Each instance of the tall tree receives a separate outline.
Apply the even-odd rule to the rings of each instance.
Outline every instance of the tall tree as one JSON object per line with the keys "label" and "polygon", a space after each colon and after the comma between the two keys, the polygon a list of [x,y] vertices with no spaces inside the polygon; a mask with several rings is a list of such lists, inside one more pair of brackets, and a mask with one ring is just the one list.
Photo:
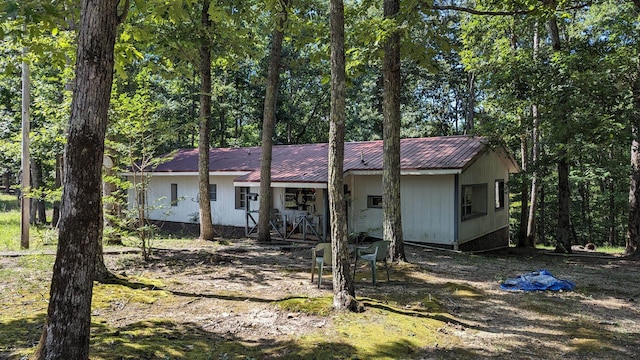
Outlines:
{"label": "tall tree", "polygon": [[[631,80],[632,102],[632,112],[630,121],[631,125],[631,149],[630,158],[631,168],[629,194],[628,200],[629,209],[625,253],[631,255],[636,258],[640,257],[640,52],[636,56],[636,65],[635,72]],[[640,17],[640,0],[634,0],[635,17]]]}
{"label": "tall tree", "polygon": [[[540,184],[540,172],[539,168],[540,154],[540,117],[538,103],[531,104],[532,127],[531,142],[531,159],[530,163],[532,166],[531,184],[527,222],[525,246],[530,247],[535,247],[536,243],[536,213],[538,202],[538,195]],[[538,21],[534,24],[533,47],[533,57],[534,63],[538,61],[539,41]]]}
{"label": "tall tree", "polygon": [[199,50],[200,54],[200,67],[199,67],[201,83],[200,96],[200,119],[198,148],[199,154],[198,168],[199,172],[199,211],[200,239],[205,240],[213,240],[214,236],[214,231],[211,213],[211,207],[209,191],[209,155],[211,123],[211,57],[210,38],[209,34],[211,27],[211,22],[209,12],[210,0],[202,0],[200,46]]}
{"label": "tall tree", "polygon": [[349,269],[349,258],[347,244],[347,224],[343,184],[345,117],[346,80],[344,38],[344,4],[342,0],[330,0],[331,44],[331,100],[328,169],[328,186],[331,227],[333,271],[333,290],[334,294],[333,307],[339,310],[355,310],[359,307],[355,297],[355,292]]}
{"label": "tall tree", "polygon": [[[390,241],[389,257],[394,261],[406,261],[402,232],[401,209],[400,144],[401,115],[400,102],[401,80],[400,43],[400,34],[396,26],[384,44],[383,73],[384,90],[383,111],[384,116],[383,127],[383,145],[384,149],[383,162],[382,190],[383,196],[383,239]],[[395,17],[399,14],[400,6],[400,0],[384,0],[384,17],[395,22]]]}
{"label": "tall tree", "polygon": [[284,28],[287,17],[287,4],[288,0],[279,0],[274,10],[276,18],[271,47],[269,64],[264,103],[262,133],[262,141],[260,187],[260,208],[258,228],[258,240],[265,242],[270,241],[270,212],[272,207],[271,194],[271,170],[273,137],[274,127],[276,120],[276,108],[278,87],[282,49],[282,45],[284,36]]}
{"label": "tall tree", "polygon": [[76,77],[64,161],[64,184],[57,254],[52,277],[47,318],[36,354],[37,359],[88,359],[91,315],[91,306],[95,253],[102,234],[101,178],[107,117],[113,77],[114,57],[114,47],[118,24],[122,22],[129,6],[129,1],[111,0],[97,1],[83,0],[81,4],[81,15],[76,63]]}

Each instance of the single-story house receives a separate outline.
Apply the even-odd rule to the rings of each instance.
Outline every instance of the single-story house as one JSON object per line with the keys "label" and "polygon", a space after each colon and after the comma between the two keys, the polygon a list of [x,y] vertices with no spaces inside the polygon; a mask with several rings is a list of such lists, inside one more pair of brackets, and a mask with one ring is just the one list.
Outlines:
{"label": "single-story house", "polygon": [[[507,185],[509,174],[519,171],[517,163],[502,147],[490,145],[486,138],[471,135],[401,139],[401,201],[403,236],[406,241],[465,251],[499,248],[509,245],[509,222]],[[328,171],[328,143],[297,145],[273,145],[271,182],[274,220],[274,228],[280,228],[279,234],[284,237],[301,230],[312,232],[324,239],[327,233],[328,203],[327,191]],[[260,146],[239,148],[216,148],[210,150],[210,200],[214,225],[252,229],[257,219],[261,150]],[[372,237],[382,237],[382,181],[383,141],[345,143],[344,188],[347,201],[348,232],[352,234],[366,234]],[[150,170],[145,197],[150,206],[149,219],[163,222],[198,223],[198,149],[181,149],[167,161]],[[131,204],[137,195],[132,191],[128,196]]]}

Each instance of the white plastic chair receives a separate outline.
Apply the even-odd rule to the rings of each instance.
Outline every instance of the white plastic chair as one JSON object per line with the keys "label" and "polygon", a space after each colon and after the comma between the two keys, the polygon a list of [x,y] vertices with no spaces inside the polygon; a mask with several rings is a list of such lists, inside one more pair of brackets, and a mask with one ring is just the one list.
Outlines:
{"label": "white plastic chair", "polygon": [[365,260],[371,265],[372,275],[372,283],[375,287],[376,283],[376,263],[382,261],[383,261],[386,269],[387,275],[387,282],[390,279],[389,274],[389,270],[387,260],[390,241],[379,240],[373,243],[365,248],[356,248],[354,270],[354,282],[357,268],[357,263],[359,259]]}
{"label": "white plastic chair", "polygon": [[332,256],[331,243],[327,242],[317,244],[312,250],[311,280],[312,284],[314,280],[314,273],[316,268],[318,268],[318,288],[320,288],[322,280],[323,269],[325,265],[331,267],[332,265]]}

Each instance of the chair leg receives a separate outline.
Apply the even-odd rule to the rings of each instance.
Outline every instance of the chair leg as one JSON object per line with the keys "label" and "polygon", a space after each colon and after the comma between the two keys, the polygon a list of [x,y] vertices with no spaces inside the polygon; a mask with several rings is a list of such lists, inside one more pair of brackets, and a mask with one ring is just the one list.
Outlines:
{"label": "chair leg", "polygon": [[318,282],[318,288],[322,287],[321,286],[322,279],[323,267],[323,263],[320,263],[319,265]]}
{"label": "chair leg", "polygon": [[371,262],[372,274],[372,283],[375,287],[376,283],[376,264],[375,260]]}
{"label": "chair leg", "polygon": [[385,259],[385,266],[387,274],[387,281],[390,281],[389,272],[389,267],[387,262]]}
{"label": "chair leg", "polygon": [[353,279],[354,283],[355,281],[356,272],[357,266],[357,256],[354,263]]}
{"label": "chair leg", "polygon": [[311,283],[315,282],[314,281],[314,274],[316,266],[316,262],[312,263],[311,272]]}

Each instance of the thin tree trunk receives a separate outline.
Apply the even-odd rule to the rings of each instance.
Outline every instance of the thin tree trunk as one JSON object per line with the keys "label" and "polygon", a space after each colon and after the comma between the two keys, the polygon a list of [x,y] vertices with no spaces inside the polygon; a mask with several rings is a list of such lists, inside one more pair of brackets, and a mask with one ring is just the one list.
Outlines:
{"label": "thin tree trunk", "polygon": [[[21,163],[22,174],[20,198],[21,210],[21,249],[28,249],[30,244],[30,235],[29,231],[30,223],[30,210],[32,201],[26,194],[27,189],[31,186],[30,167],[30,135],[30,105],[31,101],[30,88],[30,68],[28,63],[25,59],[22,63],[22,97],[21,126],[22,130]],[[26,59],[27,51],[26,46],[23,50],[23,55]],[[27,25],[25,21],[23,30],[26,34],[27,29]]]}
{"label": "thin tree trunk", "polygon": [[[530,164],[532,168],[528,215],[527,220],[526,237],[525,246],[534,248],[536,245],[536,214],[538,199],[538,195],[540,172],[539,168],[540,164],[540,117],[538,104],[534,103],[531,107],[532,116],[531,157]],[[538,59],[539,41],[539,36],[538,23],[536,22],[534,26],[533,49],[533,59],[535,63]]]}
{"label": "thin tree trunk", "polygon": [[[520,126],[523,128],[523,133],[520,137],[521,153],[521,162],[522,178],[520,191],[521,195],[520,218],[518,230],[517,245],[519,247],[527,247],[528,245],[526,239],[529,210],[529,206],[528,202],[529,198],[529,191],[527,175],[529,161],[528,160],[528,156],[529,152],[526,131],[524,126]],[[523,118],[521,118],[521,124],[524,124]]]}
{"label": "thin tree trunk", "polygon": [[[389,258],[393,261],[406,261],[404,250],[401,215],[401,187],[400,164],[400,138],[401,118],[400,101],[401,79],[400,46],[400,35],[397,30],[388,39],[384,47],[383,72],[384,91],[383,98],[383,112],[384,116],[383,129],[383,145],[384,149],[382,185],[383,191],[383,239],[390,241]],[[400,11],[400,0],[384,0],[384,18],[393,19]]]}
{"label": "thin tree trunk", "polygon": [[130,2],[123,3],[124,14],[118,15],[119,0],[109,0],[99,1],[83,0],[81,6],[81,21],[79,30],[76,69],[76,80],[69,124],[64,162],[65,174],[57,255],[53,270],[47,318],[36,354],[37,359],[88,359],[91,315],[91,302],[96,248],[102,234],[101,171],[114,62],[114,46],[118,25],[126,14]]}
{"label": "thin tree trunk", "polygon": [[467,84],[468,98],[466,111],[465,118],[465,134],[470,134],[474,131],[475,108],[475,73],[471,70],[467,75]]}
{"label": "thin tree trunk", "polygon": [[571,241],[570,218],[570,199],[569,176],[569,168],[566,150],[562,149],[558,153],[559,158],[557,167],[558,175],[558,217],[556,245],[556,251],[559,252],[571,253]]}
{"label": "thin tree trunk", "polygon": [[272,206],[271,197],[271,174],[272,152],[272,140],[275,122],[278,85],[284,28],[287,16],[287,0],[281,0],[280,5],[281,7],[276,15],[275,27],[273,35],[266,89],[265,96],[263,116],[261,166],[260,189],[260,205],[258,225],[258,240],[262,242],[267,242],[271,241],[270,233],[271,229],[270,222],[270,214]]}
{"label": "thin tree trunk", "polygon": [[[63,171],[62,166],[63,161],[62,154],[56,154],[55,167],[55,175],[54,182],[56,190],[62,186],[62,175]],[[50,225],[54,228],[58,228],[60,216],[60,201],[56,199],[53,203],[52,221]]]}
{"label": "thin tree trunk", "polygon": [[[557,153],[558,161],[557,165],[558,171],[558,214],[556,246],[556,251],[561,252],[571,253],[570,218],[570,195],[569,172],[569,162],[567,150],[570,135],[566,133],[567,129],[561,137],[561,148]],[[561,51],[561,43],[556,19],[553,15],[548,22],[548,28],[550,35],[553,52],[557,52]],[[555,1],[547,1],[546,4],[551,10],[555,11]],[[560,120],[565,123],[567,122],[566,116]]]}
{"label": "thin tree trunk", "polygon": [[209,191],[209,156],[211,121],[211,60],[210,39],[209,32],[211,28],[211,22],[208,12],[210,4],[210,0],[202,0],[201,24],[200,53],[200,76],[201,80],[199,142],[198,144],[199,156],[198,166],[199,174],[199,212],[200,234],[199,238],[202,240],[214,240],[214,231],[211,213],[211,207]]}
{"label": "thin tree trunk", "polygon": [[30,217],[33,224],[46,224],[45,203],[42,197],[43,184],[42,173],[42,168],[41,164],[39,160],[32,159],[30,162],[31,168],[31,177],[32,189],[36,191],[37,197],[32,199],[31,206],[31,213]]}
{"label": "thin tree trunk", "polygon": [[343,184],[345,119],[346,81],[344,40],[344,5],[342,0],[330,0],[331,35],[331,103],[328,166],[328,184],[331,230],[333,270],[333,307],[339,310],[358,310],[358,304],[355,298],[355,292],[349,269],[350,269],[347,242],[347,224]]}
{"label": "thin tree trunk", "polygon": [[631,123],[632,137],[630,162],[631,164],[631,169],[629,195],[629,209],[625,253],[628,255],[638,252],[640,240],[640,65],[637,70],[636,78],[632,86],[634,110]]}

